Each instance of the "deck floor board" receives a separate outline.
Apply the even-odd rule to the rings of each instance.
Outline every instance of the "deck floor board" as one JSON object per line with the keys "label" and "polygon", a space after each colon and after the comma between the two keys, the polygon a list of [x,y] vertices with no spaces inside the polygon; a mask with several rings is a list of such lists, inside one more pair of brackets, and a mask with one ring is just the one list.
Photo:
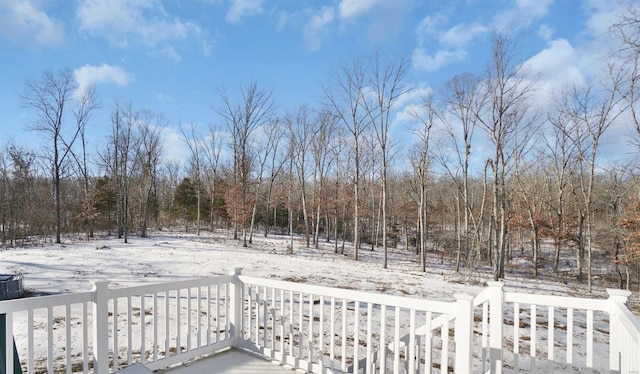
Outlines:
{"label": "deck floor board", "polygon": [[264,373],[269,374],[286,373],[291,374],[296,372],[296,370],[283,366],[278,363],[269,361],[254,354],[235,349],[231,349],[212,356],[182,364],[178,366],[161,372],[164,374],[216,374],[220,373],[231,374],[245,374]]}

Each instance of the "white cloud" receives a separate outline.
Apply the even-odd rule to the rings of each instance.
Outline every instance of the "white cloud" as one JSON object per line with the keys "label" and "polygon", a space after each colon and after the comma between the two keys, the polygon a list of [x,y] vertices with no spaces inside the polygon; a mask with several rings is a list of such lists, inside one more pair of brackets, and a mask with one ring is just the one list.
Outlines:
{"label": "white cloud", "polygon": [[423,48],[416,48],[413,53],[412,60],[414,67],[421,70],[430,71],[436,71],[442,67],[450,64],[464,60],[467,56],[467,52],[464,50],[438,50],[435,55],[428,55]]}
{"label": "white cloud", "polygon": [[30,43],[32,42],[36,47],[56,45],[60,43],[63,39],[63,24],[59,21],[49,16],[31,1],[27,0],[18,1],[6,0],[0,0],[0,35],[4,34],[7,38],[16,42],[21,42],[26,40]]}
{"label": "white cloud", "polygon": [[447,30],[439,36],[439,41],[443,44],[459,48],[463,47],[469,44],[475,37],[488,31],[486,27],[479,24],[465,25],[467,24],[460,24],[455,26],[454,26]]}
{"label": "white cloud", "polygon": [[575,62],[576,54],[575,50],[571,44],[565,39],[558,39],[550,42],[549,47],[541,51],[527,60],[525,65],[529,71],[537,72],[543,76],[554,79],[559,78],[566,73],[567,67],[574,66]]}
{"label": "white cloud", "polygon": [[620,20],[620,17],[624,15],[630,9],[638,9],[637,0],[624,0],[607,2],[595,0],[586,0],[583,5],[584,12],[587,18],[585,30],[583,31],[582,35],[586,42],[576,46],[579,63],[582,72],[589,80],[596,81],[603,79],[608,79],[604,75],[608,75],[608,69],[607,64],[613,62],[611,56],[612,52],[620,49],[619,40],[612,35],[611,30],[611,26]]}
{"label": "white cloud", "polygon": [[173,46],[166,46],[160,49],[160,54],[176,62],[178,62],[182,61],[182,57],[178,54]]}
{"label": "white cloud", "polygon": [[588,31],[595,36],[603,36],[607,34],[611,25],[617,21],[630,4],[625,4],[625,1],[605,1],[589,0],[584,2],[588,18],[587,23]]}
{"label": "white cloud", "polygon": [[103,64],[99,66],[95,66],[87,64],[73,71],[78,87],[74,95],[76,97],[80,95],[90,86],[98,84],[113,83],[120,86],[124,86],[132,82],[134,79],[121,68],[117,66],[112,66],[107,64]]}
{"label": "white cloud", "polygon": [[309,49],[314,50],[318,50],[320,47],[322,42],[321,38],[321,34],[325,31],[327,26],[333,22],[335,16],[333,8],[329,7],[323,7],[311,16],[309,21],[303,29],[303,35]]}
{"label": "white cloud", "polygon": [[516,5],[522,12],[526,12],[532,16],[537,18],[547,14],[549,8],[552,4],[554,0],[516,0]]}
{"label": "white cloud", "polygon": [[399,96],[394,105],[397,107],[402,107],[408,105],[409,103],[413,103],[417,101],[422,102],[432,94],[433,90],[430,86],[418,85]]}
{"label": "white cloud", "polygon": [[438,36],[439,30],[442,24],[447,21],[447,17],[442,13],[438,13],[433,16],[429,15],[422,19],[418,25],[416,30],[417,36],[418,41],[420,45],[424,44],[427,39],[431,37]]}
{"label": "white cloud", "polygon": [[238,24],[242,23],[243,18],[254,15],[259,14],[263,11],[262,6],[263,0],[231,0],[231,5],[229,10],[226,15],[226,21],[233,24]]}
{"label": "white cloud", "polygon": [[162,139],[164,153],[163,156],[163,161],[168,162],[174,162],[182,166],[186,165],[190,157],[190,151],[185,145],[182,135],[175,128],[169,127],[162,127],[161,130],[160,135]]}
{"label": "white cloud", "polygon": [[[81,0],[76,12],[76,16],[79,22],[81,30],[94,37],[102,37],[112,45],[120,47],[143,46],[152,47],[176,41],[182,41],[192,38],[202,38],[201,28],[193,22],[184,22],[177,18],[172,18],[167,15],[161,3],[156,0],[141,0],[137,1],[115,0]],[[170,55],[171,59],[176,57]]]}
{"label": "white cloud", "polygon": [[356,17],[369,11],[374,8],[377,3],[382,3],[382,0],[342,0],[339,5],[339,13],[341,18],[347,18]]}
{"label": "white cloud", "polygon": [[538,35],[544,39],[548,41],[553,37],[554,31],[550,26],[546,24],[541,24],[538,30]]}
{"label": "white cloud", "polygon": [[[443,13],[437,13],[426,17],[420,22],[416,30],[418,42],[418,46],[413,50],[412,61],[414,67],[420,70],[431,71],[435,71],[447,65],[464,60],[467,56],[467,51],[462,49],[480,33],[486,32],[485,28],[479,24],[467,25],[462,24],[454,26],[448,29],[442,27],[448,20],[448,16]],[[437,41],[441,48],[434,54],[428,54],[425,45],[429,45],[431,40]]]}
{"label": "white cloud", "polygon": [[493,18],[491,25],[492,28],[500,32],[512,32],[531,25],[536,20],[542,17],[548,13],[549,8],[552,4],[554,0],[517,0],[515,6],[496,14]]}
{"label": "white cloud", "polygon": [[397,108],[393,121],[392,127],[399,127],[408,124],[414,124],[418,118],[424,118],[426,113],[426,108],[424,104],[426,99],[433,94],[433,90],[431,87],[423,85],[417,85],[417,86],[401,95],[395,103],[393,108]]}
{"label": "white cloud", "polygon": [[579,55],[572,45],[566,39],[558,39],[550,42],[548,47],[530,58],[523,65],[530,78],[536,80],[538,88],[535,93],[534,101],[540,109],[550,106],[553,96],[560,93],[564,90],[574,85],[579,86],[584,85],[586,80],[580,67]]}

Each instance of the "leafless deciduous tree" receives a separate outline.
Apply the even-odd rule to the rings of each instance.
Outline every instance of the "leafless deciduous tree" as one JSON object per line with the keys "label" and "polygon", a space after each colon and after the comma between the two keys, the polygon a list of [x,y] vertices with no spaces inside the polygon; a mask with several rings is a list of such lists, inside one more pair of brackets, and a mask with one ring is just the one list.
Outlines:
{"label": "leafless deciduous tree", "polygon": [[[463,224],[458,226],[458,246],[456,258],[456,272],[460,269],[461,256],[464,248],[465,258],[469,256],[471,244],[471,237],[470,222],[474,220],[474,226],[479,225],[474,219],[472,202],[469,196],[469,166],[474,135],[477,124],[477,120],[474,114],[484,105],[486,94],[481,91],[480,80],[469,73],[456,76],[446,83],[443,99],[444,108],[439,112],[439,119],[444,125],[445,131],[448,136],[450,146],[445,148],[446,154],[452,154],[447,150],[452,149],[458,163],[451,163],[446,157],[442,163],[444,167],[455,182],[460,193],[463,207]],[[477,252],[480,239],[475,237],[474,247]]]}
{"label": "leafless deciduous tree", "polygon": [[[55,200],[56,244],[61,242],[61,202],[60,197],[61,191],[61,180],[63,176],[64,166],[72,152],[72,148],[81,133],[82,129],[86,124],[86,120],[79,120],[74,123],[68,118],[68,111],[74,104],[73,95],[77,87],[73,74],[70,70],[64,69],[56,72],[45,70],[39,80],[30,80],[26,82],[25,89],[21,97],[23,106],[34,111],[36,115],[35,121],[27,128],[42,134],[50,144],[46,156],[50,162],[54,188]],[[77,119],[88,119],[88,114],[92,111],[91,104],[77,112],[83,117]],[[80,105],[89,104],[89,101],[80,100]]]}
{"label": "leafless deciduous tree", "polygon": [[265,175],[268,161],[274,162],[273,158],[277,152],[282,133],[278,119],[273,119],[269,123],[262,126],[259,130],[261,134],[255,142],[256,146],[254,152],[257,165],[255,187],[255,194],[251,218],[249,239],[249,243],[252,243],[255,224],[261,188]]}
{"label": "leafless deciduous tree", "polygon": [[98,107],[95,88],[89,85],[84,91],[79,93],[76,98],[77,104],[73,111],[76,126],[79,130],[81,151],[77,152],[72,152],[72,155],[76,161],[84,185],[82,207],[82,217],[87,220],[88,226],[87,236],[91,239],[94,235],[94,224],[95,214],[93,192],[90,187],[90,180],[89,159],[87,153],[88,140],[86,134],[86,129],[89,121],[93,113]]}
{"label": "leafless deciduous tree", "polygon": [[580,165],[579,169],[580,187],[584,204],[586,225],[587,275],[588,291],[592,291],[592,263],[593,241],[593,213],[594,181],[596,177],[597,158],[601,139],[606,132],[623,112],[624,108],[620,106],[623,97],[618,96],[620,77],[611,70],[611,80],[604,82],[601,92],[595,92],[595,87],[591,85],[581,89],[575,87],[568,98],[567,107],[569,115],[575,124],[573,139],[575,143]]}
{"label": "leafless deciduous tree", "polygon": [[300,196],[304,225],[304,234],[306,247],[310,247],[310,238],[311,234],[308,202],[309,198],[309,191],[307,191],[307,184],[310,173],[311,165],[311,143],[316,131],[316,125],[313,121],[313,113],[307,106],[301,106],[295,112],[288,115],[285,120],[287,123],[290,134],[289,139],[292,150],[291,156],[294,164]]}
{"label": "leafless deciduous tree", "polygon": [[[555,248],[553,270],[557,274],[559,270],[561,248],[568,242],[571,235],[565,215],[568,190],[572,178],[576,171],[577,156],[575,143],[572,139],[573,129],[573,122],[565,108],[566,95],[554,96],[552,107],[546,118],[550,126],[547,134],[543,134],[544,149],[543,153],[548,160],[545,164],[550,168],[545,172],[549,177],[551,186],[547,195],[546,207],[554,212],[554,242]],[[576,265],[581,264],[579,257]],[[581,273],[580,267],[577,273]]]}
{"label": "leafless deciduous tree", "polygon": [[526,128],[523,123],[528,108],[526,102],[534,89],[531,83],[523,77],[523,67],[515,60],[515,43],[507,37],[494,35],[492,41],[492,51],[490,63],[484,83],[483,88],[488,96],[487,103],[476,114],[476,118],[493,143],[495,151],[490,163],[493,174],[492,188],[493,200],[493,240],[491,244],[493,248],[495,257],[494,270],[494,279],[504,278],[504,267],[507,243],[509,213],[507,203],[507,190],[506,186],[509,158],[514,155],[509,152],[519,152],[520,145],[518,139],[527,138],[518,132]]}
{"label": "leafless deciduous tree", "polygon": [[136,135],[135,130],[138,119],[138,113],[134,111],[130,103],[125,105],[116,101],[112,110],[111,117],[111,134],[105,148],[99,155],[102,166],[107,172],[115,186],[116,216],[118,238],[124,238],[124,242],[127,243],[129,234],[129,207],[131,179],[135,171],[136,163],[136,150],[139,145],[139,139]]}
{"label": "leafless deciduous tree", "polygon": [[628,105],[631,121],[634,127],[636,135],[635,143],[640,148],[640,117],[638,105],[640,104],[640,11],[637,7],[629,6],[624,13],[620,16],[619,21],[613,24],[611,28],[611,32],[613,36],[619,43],[619,49],[614,52],[615,64],[615,68],[620,70],[621,78],[617,88],[619,92],[623,97]]}
{"label": "leafless deciduous tree", "polygon": [[364,110],[363,94],[365,86],[365,67],[362,61],[356,59],[350,64],[342,65],[334,74],[331,84],[324,90],[326,100],[331,112],[337,116],[340,122],[348,131],[351,136],[351,144],[353,152],[353,172],[351,176],[353,188],[353,243],[354,247],[353,258],[357,261],[360,244],[360,216],[359,212],[361,187],[360,183],[361,177],[362,137],[364,132],[370,126],[370,121]]}
{"label": "leafless deciduous tree", "polygon": [[238,226],[242,231],[243,239],[243,246],[247,247],[247,228],[251,213],[251,200],[252,196],[250,186],[254,160],[251,158],[252,136],[257,128],[266,124],[270,121],[275,109],[270,92],[259,88],[256,81],[240,90],[241,97],[238,103],[234,103],[225,89],[218,91],[224,107],[217,112],[222,116],[231,135],[230,143],[233,153],[233,173],[234,179],[233,186],[230,192],[228,201],[231,205],[229,212],[233,219],[235,225],[234,238],[237,239],[237,232]]}
{"label": "leafless deciduous tree", "polygon": [[[274,190],[276,186],[276,181],[279,176],[281,176],[283,168],[287,160],[288,155],[285,149],[282,145],[286,129],[282,121],[276,118],[270,125],[269,136],[272,148],[268,158],[268,180],[267,195],[265,207],[266,211],[266,219],[264,235],[267,237],[270,227],[269,220],[271,216],[268,211],[272,205],[274,198]],[[277,220],[277,204],[273,204],[273,224],[275,227]]]}
{"label": "leafless deciduous tree", "polygon": [[221,166],[220,157],[222,151],[223,137],[220,132],[216,127],[210,127],[209,134],[205,137],[203,146],[204,156],[206,162],[205,175],[207,182],[207,187],[210,197],[210,228],[213,233],[214,223],[216,191],[216,187],[217,179],[219,176]]}
{"label": "leafless deciduous tree", "polygon": [[425,111],[423,115],[413,114],[419,122],[414,132],[416,139],[412,160],[414,171],[418,180],[418,221],[419,241],[418,245],[420,254],[420,268],[422,272],[426,272],[427,221],[428,222],[427,200],[430,159],[429,149],[431,138],[431,131],[437,116],[433,100],[433,97],[428,97],[424,103]]}
{"label": "leafless deciduous tree", "polygon": [[165,119],[162,115],[148,111],[142,111],[137,122],[137,131],[139,135],[139,146],[136,151],[136,164],[138,165],[140,198],[140,231],[142,237],[147,237],[151,207],[158,205],[152,203],[157,202],[157,193],[154,193],[157,185],[158,171],[164,149],[161,131],[167,124]]}
{"label": "leafless deciduous tree", "polygon": [[314,203],[316,215],[315,220],[314,244],[316,249],[319,248],[319,239],[321,216],[322,209],[324,209],[325,215],[325,222],[327,241],[329,240],[329,195],[326,190],[327,176],[335,161],[334,151],[335,143],[336,117],[326,110],[322,110],[317,116],[315,120],[317,127],[312,140],[311,147],[314,163]]}
{"label": "leafless deciduous tree", "polygon": [[196,230],[197,236],[200,236],[201,226],[202,184],[203,163],[202,158],[202,141],[196,133],[196,125],[192,123],[190,126],[188,131],[184,129],[182,125],[179,126],[181,138],[185,144],[187,144],[191,154],[190,161],[189,173],[192,177],[196,191]]}
{"label": "leafless deciduous tree", "polygon": [[382,193],[381,201],[383,260],[382,267],[386,269],[388,260],[387,237],[387,191],[387,176],[391,154],[390,149],[391,144],[390,137],[391,115],[395,105],[400,96],[408,92],[408,88],[402,84],[408,70],[410,61],[404,57],[397,60],[390,59],[383,61],[378,51],[371,60],[368,83],[369,93],[365,95],[365,110],[374,129],[378,143],[382,165],[381,175]]}

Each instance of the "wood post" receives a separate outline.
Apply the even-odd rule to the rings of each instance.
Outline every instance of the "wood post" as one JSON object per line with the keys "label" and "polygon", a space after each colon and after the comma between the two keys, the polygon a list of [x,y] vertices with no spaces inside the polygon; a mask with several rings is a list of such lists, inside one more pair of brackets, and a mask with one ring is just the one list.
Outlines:
{"label": "wood post", "polygon": [[228,274],[234,277],[229,286],[230,308],[229,312],[231,340],[232,340],[232,346],[236,346],[242,338],[242,310],[243,296],[242,298],[243,287],[242,283],[238,278],[243,268],[236,268]]}
{"label": "wood post", "polygon": [[504,301],[503,282],[489,281],[487,283],[490,290],[489,303],[489,317],[490,321],[489,326],[489,343],[490,351],[489,355],[490,359],[490,372],[496,374],[502,374],[503,358],[502,342],[503,338],[503,315]]}
{"label": "wood post", "polygon": [[[454,328],[455,350],[455,373],[459,373],[464,374],[471,373],[472,365],[473,321],[474,308],[473,303],[474,297],[466,294],[455,294],[456,302],[456,316]],[[442,347],[442,351],[446,352],[446,347]]]}
{"label": "wood post", "polygon": [[93,314],[94,318],[93,325],[94,330],[93,335],[94,343],[93,347],[94,361],[94,369],[96,374],[107,374],[109,371],[109,349],[108,345],[109,339],[108,303],[109,299],[109,281],[95,281],[92,290],[94,292],[93,299]]}
{"label": "wood post", "polygon": [[613,289],[605,289],[609,295],[608,301],[609,305],[609,321],[610,325],[609,344],[610,353],[609,354],[610,362],[609,367],[610,373],[621,373],[622,345],[621,338],[625,335],[624,327],[620,320],[618,309],[615,304],[626,304],[631,292],[627,290]]}

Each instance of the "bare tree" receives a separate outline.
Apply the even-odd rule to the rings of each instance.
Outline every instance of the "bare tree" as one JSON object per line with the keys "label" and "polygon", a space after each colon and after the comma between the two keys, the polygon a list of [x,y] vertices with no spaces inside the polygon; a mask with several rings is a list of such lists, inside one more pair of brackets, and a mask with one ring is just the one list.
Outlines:
{"label": "bare tree", "polygon": [[205,137],[203,147],[206,164],[205,170],[206,170],[205,176],[207,181],[208,192],[210,196],[210,228],[213,233],[214,227],[214,219],[215,209],[214,209],[216,194],[216,182],[220,169],[220,155],[222,151],[222,137],[219,132],[215,127],[210,127],[208,136]]}
{"label": "bare tree", "polygon": [[415,152],[412,152],[414,156],[410,158],[413,164],[414,172],[418,180],[418,218],[419,240],[418,246],[420,253],[420,268],[422,272],[426,272],[427,217],[428,219],[427,200],[430,160],[429,149],[431,138],[431,131],[437,116],[432,96],[425,100],[424,106],[426,110],[423,115],[415,113],[414,116],[418,122],[417,127],[414,132],[416,139],[414,147]]}
{"label": "bare tree", "polygon": [[281,135],[279,123],[277,120],[270,121],[272,122],[261,127],[264,136],[259,136],[255,143],[256,147],[254,150],[255,158],[258,166],[257,171],[257,179],[255,187],[255,193],[250,226],[249,243],[252,243],[254,227],[257,213],[259,196],[267,163],[277,151]]}
{"label": "bare tree", "polygon": [[77,87],[73,74],[70,70],[65,69],[55,72],[46,69],[38,81],[30,80],[26,82],[25,89],[21,97],[22,105],[26,108],[34,110],[36,114],[36,120],[27,129],[41,133],[51,145],[47,157],[51,165],[51,169],[54,188],[55,206],[56,243],[61,243],[61,205],[60,194],[64,165],[68,158],[72,153],[72,148],[81,133],[82,127],[86,125],[86,121],[76,121],[73,127],[67,124],[67,108],[72,104],[72,96]]}
{"label": "bare tree", "polygon": [[333,148],[335,145],[333,141],[336,125],[336,118],[329,112],[324,110],[317,114],[316,120],[317,124],[317,128],[311,141],[311,148],[314,161],[314,195],[316,213],[315,222],[314,245],[317,250],[319,247],[319,236],[322,206],[324,206],[326,219],[325,220],[327,231],[327,241],[329,237],[328,229],[329,225],[328,213],[329,209],[329,195],[326,190],[326,178],[330,168],[335,160],[333,156]]}
{"label": "bare tree", "polygon": [[38,232],[36,216],[42,213],[38,210],[38,206],[50,206],[46,204],[38,204],[39,197],[36,192],[36,181],[38,177],[36,169],[36,155],[26,149],[8,143],[0,153],[0,177],[1,181],[0,202],[0,208],[2,231],[2,243],[11,246],[19,245],[17,241]]}
{"label": "bare tree", "polygon": [[[334,252],[338,254],[338,235],[340,231],[344,240],[345,234],[344,224],[346,226],[346,219],[343,220],[343,229],[339,228],[341,201],[345,206],[347,200],[344,195],[343,180],[343,169],[346,169],[346,162],[344,162],[344,150],[346,146],[344,139],[344,129],[335,123],[328,149],[330,150],[329,157],[333,166],[328,169],[328,178],[334,182],[326,185],[328,197],[327,205],[331,205],[331,210],[333,217],[333,228]],[[327,111],[327,115],[331,116],[335,121],[337,117]],[[344,253],[344,241],[343,239],[342,253]],[[346,210],[342,213],[346,216]]]}
{"label": "bare tree", "polygon": [[[480,82],[478,78],[469,74],[463,74],[456,76],[446,83],[444,94],[445,111],[438,111],[440,121],[444,124],[444,128],[450,142],[444,153],[449,154],[453,153],[456,158],[456,169],[460,168],[461,178],[457,178],[458,172],[452,170],[449,161],[445,158],[442,163],[448,173],[456,183],[463,205],[463,224],[459,225],[457,236],[458,248],[456,258],[456,271],[459,271],[462,252],[463,247],[465,256],[468,257],[471,245],[470,240],[471,235],[470,222],[474,218],[469,188],[469,166],[474,135],[477,124],[477,120],[474,114],[485,104],[486,95],[480,90]],[[479,237],[473,245],[478,247]]]}
{"label": "bare tree", "polygon": [[191,154],[190,161],[190,173],[192,176],[196,190],[196,230],[197,236],[200,236],[201,227],[202,183],[202,174],[203,170],[201,156],[202,150],[201,139],[196,134],[196,125],[191,123],[188,134],[181,124],[179,127],[181,135],[181,139],[188,145]]}
{"label": "bare tree", "polygon": [[616,88],[621,96],[624,98],[629,109],[630,118],[636,134],[635,144],[640,148],[640,118],[638,105],[640,104],[640,11],[636,7],[630,6],[611,27],[611,33],[615,39],[620,43],[619,49],[615,51],[613,56],[616,64],[616,69],[620,69],[620,81]]}
{"label": "bare tree", "polygon": [[353,172],[352,176],[353,192],[353,231],[354,259],[358,261],[358,253],[360,246],[360,216],[359,212],[360,200],[360,181],[362,176],[360,167],[361,159],[361,139],[364,132],[370,123],[364,108],[364,101],[363,91],[365,87],[365,67],[362,61],[356,59],[349,65],[342,65],[334,75],[332,85],[325,88],[325,96],[331,111],[338,117],[339,121],[348,131],[352,137],[351,142],[353,157]]}
{"label": "bare tree", "polygon": [[619,77],[610,70],[612,79],[604,84],[601,91],[596,93],[593,85],[581,90],[576,87],[569,98],[568,107],[570,117],[575,121],[575,132],[573,136],[580,163],[580,187],[585,209],[586,229],[587,271],[588,292],[592,291],[592,278],[593,222],[593,209],[594,183],[596,176],[596,164],[601,138],[625,109],[621,104],[623,98],[618,95]]}
{"label": "bare tree", "polygon": [[77,104],[73,111],[73,115],[75,119],[76,125],[79,131],[81,149],[78,155],[72,152],[72,156],[74,157],[83,180],[83,215],[86,219],[88,223],[88,228],[87,237],[91,239],[94,235],[94,221],[95,217],[93,193],[90,188],[89,160],[87,154],[87,146],[88,140],[86,136],[86,128],[93,113],[98,107],[96,93],[93,86],[89,86],[83,92],[79,93],[79,98],[77,98]]}
{"label": "bare tree", "polygon": [[[282,123],[279,119],[275,119],[271,125],[270,134],[273,148],[269,158],[269,176],[267,192],[266,209],[266,216],[269,217],[269,209],[272,204],[276,179],[280,176],[288,156],[285,149],[281,147],[284,136],[286,130]],[[277,216],[277,201],[273,208],[273,225],[276,226]],[[267,237],[270,226],[268,222],[269,218],[267,218],[267,222],[264,233],[265,237]]]}
{"label": "bare tree", "polygon": [[131,178],[134,173],[136,164],[136,150],[139,145],[139,140],[134,131],[138,122],[138,113],[134,111],[130,103],[125,105],[116,101],[111,116],[112,131],[108,141],[103,151],[98,153],[103,167],[108,172],[116,187],[116,210],[117,232],[118,238],[124,238],[124,242],[128,243],[129,227],[129,209]]}
{"label": "bare tree", "polygon": [[[487,104],[476,112],[476,118],[493,143],[495,151],[490,163],[493,174],[492,188],[493,200],[493,240],[491,244],[495,251],[494,281],[504,277],[504,267],[508,236],[508,220],[507,191],[506,184],[510,152],[517,152],[520,147],[518,141],[519,130],[526,128],[522,122],[526,117],[527,107],[526,102],[533,89],[532,83],[523,77],[523,67],[514,61],[514,41],[499,35],[494,35],[492,41],[492,54],[490,65],[484,83],[484,89],[488,96]],[[527,139],[522,135],[519,139]]]}
{"label": "bare tree", "polygon": [[257,128],[268,123],[275,109],[270,92],[260,89],[255,81],[247,87],[241,89],[241,98],[239,103],[234,104],[226,91],[222,89],[219,93],[223,103],[223,108],[217,111],[223,118],[228,129],[231,134],[231,146],[233,153],[233,173],[234,179],[230,202],[231,202],[231,214],[233,218],[235,227],[234,232],[234,239],[237,239],[238,224],[242,230],[243,240],[243,246],[247,247],[247,224],[251,214],[251,198],[250,191],[251,173],[253,169],[253,161],[251,156],[252,136]]}
{"label": "bare tree", "polygon": [[538,278],[538,269],[540,254],[541,234],[541,230],[546,227],[550,227],[549,223],[543,216],[542,210],[544,201],[543,196],[546,183],[542,167],[536,161],[520,162],[515,167],[513,182],[516,192],[515,202],[511,205],[517,205],[518,211],[515,211],[510,221],[511,228],[529,229],[531,237],[533,276]]}
{"label": "bare tree", "polygon": [[137,125],[137,129],[139,136],[139,146],[137,149],[136,162],[139,168],[140,178],[140,203],[142,207],[140,215],[141,220],[140,227],[142,237],[147,237],[147,231],[149,223],[150,209],[153,199],[157,200],[157,195],[155,191],[158,175],[158,169],[164,149],[161,134],[162,129],[166,124],[164,117],[158,114],[147,111],[141,111]]}
{"label": "bare tree", "polygon": [[[568,232],[565,216],[566,195],[571,179],[575,172],[575,165],[577,161],[576,145],[572,137],[574,133],[572,127],[574,123],[565,109],[565,95],[555,97],[552,111],[548,115],[548,121],[551,126],[548,136],[544,136],[545,153],[549,159],[550,169],[547,173],[552,180],[552,191],[549,191],[547,206],[555,212],[555,230],[554,241],[555,247],[553,271],[558,275],[561,247],[566,241]],[[581,274],[581,259],[579,255],[577,259],[578,274]]]}
{"label": "bare tree", "polygon": [[296,169],[297,180],[300,191],[300,201],[302,206],[302,210],[305,229],[304,235],[306,243],[306,247],[310,247],[310,233],[311,235],[308,202],[308,192],[306,187],[309,174],[310,164],[310,154],[311,143],[316,131],[316,127],[312,117],[312,112],[307,106],[300,106],[296,112],[287,116],[286,120],[290,134],[290,145],[292,149],[291,157]]}
{"label": "bare tree", "polygon": [[370,94],[364,102],[369,121],[373,125],[380,150],[380,156],[382,164],[381,177],[382,189],[381,206],[382,222],[383,262],[382,267],[386,270],[388,261],[387,246],[387,174],[389,166],[390,148],[389,132],[391,124],[391,113],[399,97],[409,91],[403,85],[403,81],[409,67],[409,60],[403,57],[397,61],[389,60],[385,62],[381,61],[381,56],[377,52],[372,60],[369,81]]}

